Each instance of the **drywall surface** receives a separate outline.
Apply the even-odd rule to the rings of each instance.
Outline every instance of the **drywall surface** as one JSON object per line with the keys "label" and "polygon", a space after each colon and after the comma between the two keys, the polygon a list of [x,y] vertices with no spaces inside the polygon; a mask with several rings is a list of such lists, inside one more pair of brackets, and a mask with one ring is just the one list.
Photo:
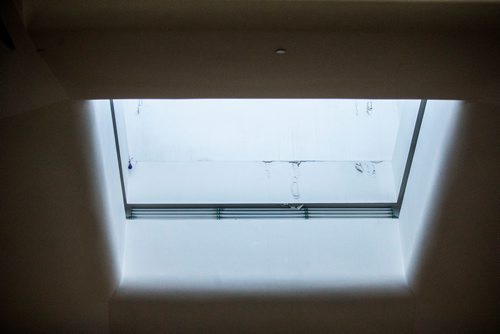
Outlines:
{"label": "drywall surface", "polygon": [[410,278],[412,288],[416,296],[416,313],[415,332],[420,333],[466,333],[496,333],[499,329],[498,316],[499,312],[500,288],[498,281],[500,273],[498,246],[498,237],[500,233],[498,201],[500,197],[497,166],[500,162],[500,138],[497,133],[500,128],[500,104],[471,101],[464,101],[456,112],[460,113],[456,131],[451,141],[452,145],[439,175],[439,195],[426,218],[427,232],[424,245],[420,246],[421,254],[414,271],[414,276]]}
{"label": "drywall surface", "polygon": [[92,105],[82,101],[66,101],[27,113],[0,120],[0,199],[0,210],[2,214],[0,229],[0,242],[2,249],[0,256],[0,270],[2,274],[0,288],[0,328],[5,331],[82,332],[106,332],[108,328],[108,301],[119,280],[118,262],[108,232],[114,228],[112,208],[108,208],[107,194],[104,190],[101,155],[97,150]]}
{"label": "drywall surface", "polygon": [[[416,153],[415,165],[408,186],[408,191],[400,218],[400,228],[409,284],[415,294],[416,302],[414,332],[419,333],[498,333],[498,302],[500,294],[498,280],[500,269],[498,265],[498,237],[499,233],[498,214],[498,200],[499,196],[497,167],[499,162],[499,142],[498,131],[500,127],[499,104],[467,101],[459,103],[451,101],[431,101],[429,109],[435,117],[424,119],[423,136]],[[434,132],[434,137],[425,137],[426,132]]]}
{"label": "drywall surface", "polygon": [[227,296],[192,297],[180,295],[170,296],[156,294],[122,295],[116,297],[111,304],[110,324],[113,333],[156,333],[160,332],[175,333],[326,333],[412,333],[414,303],[407,291],[379,292],[366,290],[361,293],[347,294],[333,294],[326,291],[302,295],[268,296],[257,295],[249,296]]}
{"label": "drywall surface", "polygon": [[346,289],[358,287],[406,286],[399,243],[399,232],[396,220],[358,219],[321,219],[317,220],[192,220],[167,221],[163,220],[127,220],[126,247],[122,288],[133,287],[190,292],[194,293],[198,290],[243,292],[264,290],[269,292],[311,290]]}
{"label": "drywall surface", "polygon": [[[500,54],[495,38],[486,34],[443,34],[316,32],[249,32],[245,31],[157,32],[58,31],[50,33],[34,32],[33,37],[45,50],[43,57],[72,98],[204,98],[423,98],[477,98],[498,96],[497,90],[499,67],[496,61]],[[282,58],[273,52],[279,47],[286,47],[289,53]]]}
{"label": "drywall surface", "polygon": [[144,29],[171,30],[175,29],[188,30],[247,30],[251,29],[274,30],[330,30],[377,31],[394,30],[403,31],[426,30],[480,30],[498,28],[497,16],[498,8],[497,0],[342,0],[326,0],[320,1],[300,0],[250,1],[236,1],[212,0],[208,2],[192,0],[179,0],[128,2],[116,0],[107,0],[105,4],[98,0],[75,0],[70,3],[42,3],[32,0],[24,0],[25,18],[30,28],[43,30],[58,29],[72,30],[81,29]]}
{"label": "drywall surface", "polygon": [[45,62],[39,54],[35,45],[26,32],[23,22],[12,1],[0,1],[0,16],[6,31],[3,35],[10,36],[13,42],[13,49],[9,49],[2,44],[0,48],[0,118],[14,115],[53,104],[67,99],[66,93]]}
{"label": "drywall surface", "polygon": [[123,281],[110,306],[110,321],[113,332],[182,332],[253,333],[257,332],[310,333],[339,332],[366,333],[411,333],[414,301],[406,286],[400,253],[398,225],[395,220],[337,220],[309,221],[271,220],[178,221],[138,220],[128,221]]}
{"label": "drywall surface", "polygon": [[[499,127],[498,104],[450,101],[430,101],[417,152],[416,159],[399,225],[403,254],[409,282],[414,297],[359,289],[357,297],[349,295],[339,298],[339,290],[334,289],[317,294],[311,288],[305,295],[297,296],[297,290],[279,295],[269,295],[268,283],[258,292],[242,296],[234,295],[234,285],[221,284],[221,280],[214,280],[208,288],[200,283],[191,295],[182,284],[166,284],[162,277],[141,286],[139,277],[126,283],[111,304],[111,326],[116,331],[139,330],[154,332],[160,330],[194,332],[205,329],[223,332],[258,330],[300,332],[319,332],[338,331],[364,333],[388,332],[401,333],[456,333],[497,332],[498,296],[498,276],[497,249],[498,219],[496,170],[499,148],[497,133]],[[196,273],[197,257],[208,259],[215,253],[197,254],[191,251],[212,242],[211,236],[198,240],[184,240],[185,253],[191,255],[185,266]],[[171,240],[169,236],[159,232],[157,246]],[[218,284],[223,285],[229,292],[223,295],[213,293]],[[195,286],[193,277],[201,276],[189,276],[191,287]],[[171,276],[170,283],[180,279]],[[159,246],[155,249],[161,252],[164,246]],[[148,291],[147,285],[157,288]]]}
{"label": "drywall surface", "polygon": [[103,221],[105,225],[103,233],[107,238],[110,247],[110,251],[113,259],[115,275],[118,279],[121,277],[124,248],[125,230],[125,217],[124,206],[116,148],[109,100],[95,100],[86,102],[88,108],[87,113],[90,113],[92,132],[89,139],[93,141],[93,147],[95,155],[93,160],[95,164],[94,175],[95,180],[96,192],[100,196],[100,200],[102,205],[102,213],[105,217]]}
{"label": "drywall surface", "polygon": [[425,246],[425,238],[430,236],[429,220],[433,209],[438,206],[441,194],[441,187],[447,176],[447,170],[455,166],[449,164],[450,158],[450,153],[453,148],[454,140],[458,134],[456,133],[457,125],[461,118],[462,113],[460,109],[461,103],[457,101],[442,101],[433,100],[428,101],[414,157],[400,216],[401,244],[402,242],[406,270],[409,277],[414,277],[415,269]]}
{"label": "drywall surface", "polygon": [[[441,190],[440,203],[432,215],[433,233],[411,284],[416,300],[404,294],[337,299],[326,293],[308,297],[174,300],[151,295],[115,300],[111,304],[111,330],[118,332],[248,332],[431,333],[498,332],[498,189],[499,105],[477,102],[479,98],[499,99],[499,47],[497,33],[489,29],[498,27],[498,4],[486,6],[478,0],[473,7],[435,2],[437,11],[420,10],[404,1],[399,4],[407,13],[382,11],[372,16],[382,5],[375,3],[361,15],[347,15],[345,21],[333,32],[321,23],[336,24],[327,11],[317,30],[278,32],[284,21],[290,29],[305,27],[276,10],[282,22],[275,27],[272,14],[268,32],[238,32],[204,31],[210,24],[200,24],[198,32],[179,32],[141,31],[143,22],[168,23],[160,10],[152,21],[152,11],[141,11],[141,21],[134,7],[123,15],[112,15],[106,6],[98,13],[68,3],[72,15],[42,15],[31,31],[37,50],[49,64],[49,70],[38,67],[40,60],[32,47],[26,55],[2,56],[1,111],[4,116],[32,110],[27,114],[0,120],[1,197],[1,330],[60,332],[105,332],[107,327],[108,291],[113,282],[107,253],[101,243],[101,233],[95,233],[96,219],[88,170],[82,157],[81,124],[66,107],[57,107],[56,113],[40,107],[62,99],[67,89],[73,98],[264,97],[313,97],[434,98],[477,99],[464,105],[465,121],[460,123],[459,145],[450,157],[456,163]],[[215,23],[222,16],[235,20],[235,25],[240,27],[250,20],[222,13],[208,19]],[[202,10],[189,21],[178,20],[182,27],[210,14]],[[122,31],[99,31],[99,20],[106,25],[123,27]],[[295,15],[310,22],[317,17],[299,9]],[[283,58],[273,57],[276,47],[286,47],[289,53]],[[378,26],[397,33],[373,33],[370,28]],[[360,21],[368,23],[355,32],[346,32],[344,26],[358,28]],[[439,32],[435,25],[447,25],[449,33]],[[70,26],[60,25],[54,17],[70,22]],[[53,24],[52,31],[45,31],[44,21]],[[304,10],[312,4],[323,2],[303,1]],[[56,11],[63,5],[55,2],[49,6]],[[263,21],[252,21],[257,30]],[[423,26],[425,32],[410,32]],[[487,30],[471,33],[466,30],[485,29]],[[38,2],[41,8],[48,8],[44,2]],[[433,23],[421,25],[422,20]]]}
{"label": "drywall surface", "polygon": [[[66,4],[49,4],[27,1],[25,14],[28,29],[37,46],[44,50],[43,57],[58,80],[72,98],[245,98],[305,98],[452,98],[456,99],[498,97],[500,48],[498,40],[500,4],[480,1],[410,1],[211,1],[207,3],[188,1],[143,1],[135,3],[89,1]],[[275,55],[276,48],[286,48],[287,55]]]}

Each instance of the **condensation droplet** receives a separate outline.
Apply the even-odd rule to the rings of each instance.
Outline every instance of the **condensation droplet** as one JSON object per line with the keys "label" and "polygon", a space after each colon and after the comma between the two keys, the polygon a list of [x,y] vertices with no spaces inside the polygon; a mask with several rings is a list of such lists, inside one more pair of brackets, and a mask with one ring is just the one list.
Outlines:
{"label": "condensation droplet", "polygon": [[267,178],[269,179],[271,178],[271,174],[270,167],[271,162],[267,161],[264,161],[265,167],[265,173]]}
{"label": "condensation droplet", "polygon": [[143,100],[138,100],[137,113],[138,114],[140,114],[143,104]]}
{"label": "condensation droplet", "polygon": [[368,115],[372,115],[371,114],[373,110],[373,106],[372,101],[368,101],[367,104],[366,112]]}
{"label": "condensation droplet", "polygon": [[355,163],[355,168],[359,173],[363,173],[364,171],[362,164],[360,162],[356,162],[358,163]]}
{"label": "condensation droplet", "polygon": [[291,185],[291,191],[293,198],[297,200],[298,199],[300,198],[300,192],[298,182],[294,180]]}
{"label": "condensation droplet", "polygon": [[[357,116],[364,115],[371,116],[374,109],[372,100],[356,100],[354,101],[355,105],[355,115]],[[365,108],[362,107],[365,106]]]}
{"label": "condensation droplet", "polygon": [[375,168],[376,163],[370,162],[356,162],[354,166],[356,171],[362,174],[369,176],[376,176],[376,166]]}
{"label": "condensation droplet", "polygon": [[300,191],[298,182],[299,182],[300,173],[300,169],[299,169],[301,161],[289,161],[292,165],[292,175],[291,192],[294,199],[297,200],[300,198]]}

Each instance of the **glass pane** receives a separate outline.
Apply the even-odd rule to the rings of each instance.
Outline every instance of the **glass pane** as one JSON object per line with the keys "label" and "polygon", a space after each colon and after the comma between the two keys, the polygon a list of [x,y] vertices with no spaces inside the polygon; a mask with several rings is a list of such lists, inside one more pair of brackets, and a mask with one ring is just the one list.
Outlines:
{"label": "glass pane", "polygon": [[114,100],[122,156],[126,157],[125,176],[128,203],[176,204],[247,203],[396,203],[420,101],[386,100],[290,99],[194,99],[190,100]]}

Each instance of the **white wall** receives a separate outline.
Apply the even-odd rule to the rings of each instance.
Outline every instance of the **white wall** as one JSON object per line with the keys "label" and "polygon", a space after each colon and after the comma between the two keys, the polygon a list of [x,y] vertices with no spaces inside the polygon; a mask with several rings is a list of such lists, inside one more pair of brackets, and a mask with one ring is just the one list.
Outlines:
{"label": "white wall", "polygon": [[[446,154],[460,113],[457,109],[460,104],[455,101],[429,101],[423,122],[400,220],[357,220],[289,221],[135,221],[128,221],[124,278],[127,284],[151,282],[170,287],[178,285],[190,287],[199,285],[212,288],[220,288],[233,284],[250,287],[266,284],[289,282],[293,286],[331,286],[347,284],[377,285],[387,281],[405,281],[405,269],[411,277],[413,265],[417,258],[426,232],[426,216],[439,195],[440,175],[446,163]],[[405,268],[400,266],[404,257]],[[221,187],[222,192],[226,192],[226,187]]]}
{"label": "white wall", "polygon": [[92,134],[90,139],[94,141],[94,149],[95,155],[94,159],[96,184],[103,203],[104,227],[104,234],[107,238],[111,247],[110,251],[114,260],[114,267],[117,277],[121,277],[124,248],[125,230],[125,214],[117,155],[109,100],[95,100],[86,102],[89,108],[87,111],[91,120]]}
{"label": "white wall", "polygon": [[440,195],[440,188],[446,177],[446,170],[456,168],[456,166],[448,165],[447,161],[454,144],[455,129],[461,117],[460,101],[449,101],[429,100],[427,105],[416,150],[400,216],[401,239],[406,270],[409,278],[413,277],[415,268],[426,245],[425,238],[432,234],[428,223],[434,208],[439,205]]}
{"label": "white wall", "polygon": [[344,220],[325,220],[316,221],[264,220],[230,220],[218,221],[214,220],[194,221],[131,220],[127,222],[126,251],[122,289],[137,287],[149,290],[158,290],[196,292],[200,290],[241,292],[260,290],[273,292],[332,289],[344,289],[366,287],[400,287],[405,285],[404,271],[400,251],[398,226],[395,220],[358,219]]}

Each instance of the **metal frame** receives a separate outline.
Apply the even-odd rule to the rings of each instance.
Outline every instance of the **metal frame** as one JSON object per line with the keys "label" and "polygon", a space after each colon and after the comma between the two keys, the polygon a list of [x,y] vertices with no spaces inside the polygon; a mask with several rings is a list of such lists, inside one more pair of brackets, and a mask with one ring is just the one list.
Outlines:
{"label": "metal frame", "polygon": [[425,111],[427,100],[423,99],[420,104],[415,125],[409,150],[406,163],[404,172],[399,191],[397,203],[393,208],[394,213],[395,217],[399,217],[400,212],[402,205],[406,189],[415,152]]}
{"label": "metal frame", "polygon": [[[234,219],[255,218],[280,218],[284,219],[297,218],[398,218],[401,209],[423,119],[427,100],[423,99],[420,104],[404,171],[399,191],[397,202],[381,203],[265,203],[209,203],[195,204],[191,203],[175,204],[132,204],[127,202],[122,165],[114,105],[111,98],[110,103],[115,140],[125,212],[128,219],[141,218],[173,218],[178,219],[187,218]],[[227,214],[236,212],[241,214]],[[271,216],[270,211],[275,211]]]}
{"label": "metal frame", "polygon": [[120,175],[120,179],[122,194],[123,201],[126,214],[127,218],[131,215],[131,211],[128,206],[126,195],[124,180],[122,163],[121,162],[121,153],[120,149],[118,131],[116,122],[116,118],[113,100],[110,100],[110,105],[111,115],[113,127],[115,146],[117,155],[118,165]]}

